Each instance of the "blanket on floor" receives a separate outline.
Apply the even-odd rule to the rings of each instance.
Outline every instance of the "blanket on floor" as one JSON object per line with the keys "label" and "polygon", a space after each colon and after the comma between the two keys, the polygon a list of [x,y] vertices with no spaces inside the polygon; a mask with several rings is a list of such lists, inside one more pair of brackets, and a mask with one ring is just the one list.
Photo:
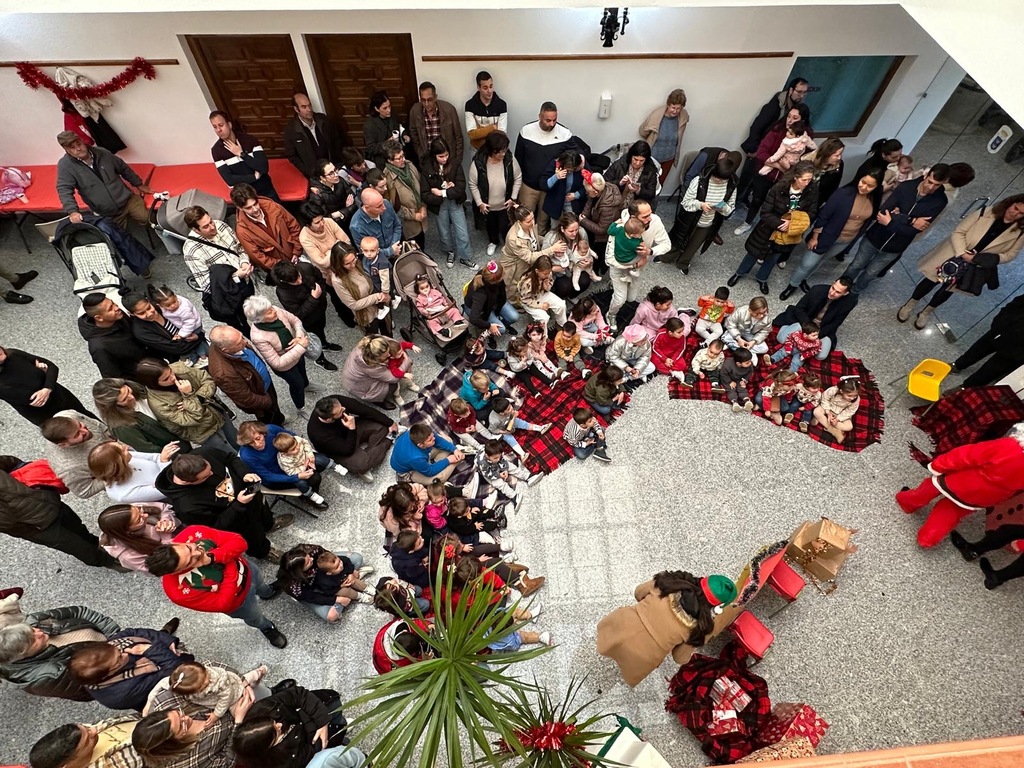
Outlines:
{"label": "blanket on floor", "polygon": [[916,406],[910,410],[914,415],[912,423],[930,437],[936,447],[929,453],[910,442],[911,456],[925,467],[934,457],[960,446],[1003,437],[1011,427],[1024,419],[1024,405],[1011,388],[1006,386],[985,386],[959,390],[946,395],[933,405]]}
{"label": "blanket on floor", "polygon": [[[849,358],[841,351],[833,351],[825,361],[813,359],[804,362],[802,370],[820,375],[823,382],[823,390],[836,385],[842,376],[857,375],[860,379],[862,397],[860,406],[853,420],[855,427],[842,444],[837,443],[830,434],[819,426],[809,427],[808,436],[817,441],[837,449],[852,452],[860,452],[869,445],[880,442],[884,424],[884,401],[871,373],[859,359]],[[670,399],[690,399],[715,400],[724,404],[728,402],[725,394],[711,393],[711,384],[707,380],[699,381],[691,388],[684,387],[678,380],[669,377],[668,390]],[[766,366],[760,361],[751,376],[749,394],[753,397],[761,388],[766,377],[777,366]],[[687,340],[686,354],[688,361],[695,354],[701,339],[696,333],[691,333]],[[776,342],[774,329],[767,340],[770,352],[776,351],[780,345]],[[784,426],[794,430],[800,429],[796,420]],[[759,409],[753,413],[756,417],[765,418]]]}

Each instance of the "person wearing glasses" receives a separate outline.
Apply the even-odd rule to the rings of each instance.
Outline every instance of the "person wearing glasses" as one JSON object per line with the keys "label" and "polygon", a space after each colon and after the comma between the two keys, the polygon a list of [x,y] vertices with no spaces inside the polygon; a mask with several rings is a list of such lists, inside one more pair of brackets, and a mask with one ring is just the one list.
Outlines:
{"label": "person wearing glasses", "polygon": [[352,217],[359,208],[359,202],[353,189],[341,178],[338,165],[330,160],[322,159],[316,161],[313,174],[310,180],[309,196],[320,203],[331,219],[341,227],[345,234],[349,234],[349,227]]}
{"label": "person wearing glasses", "polygon": [[430,159],[430,143],[439,138],[444,139],[450,151],[452,162],[461,167],[464,155],[463,130],[463,123],[455,106],[448,102],[438,99],[435,86],[428,80],[419,85],[419,102],[410,108],[409,117],[409,132],[413,149],[420,163],[425,163]]}

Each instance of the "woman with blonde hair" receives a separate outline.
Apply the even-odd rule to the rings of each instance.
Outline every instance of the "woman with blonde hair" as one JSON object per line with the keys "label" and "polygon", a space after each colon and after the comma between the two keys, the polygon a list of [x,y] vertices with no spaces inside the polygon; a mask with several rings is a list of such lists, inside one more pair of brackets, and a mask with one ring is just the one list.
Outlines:
{"label": "woman with blonde hair", "polygon": [[364,271],[361,259],[350,244],[345,242],[338,242],[332,247],[330,257],[330,283],[342,303],[351,310],[360,329],[366,334],[389,333],[390,312],[384,320],[378,317],[379,311],[383,306],[387,306],[390,299],[387,293],[375,291],[371,279]]}
{"label": "woman with blonde hair", "polygon": [[160,453],[143,453],[134,451],[126,444],[116,441],[108,441],[98,445],[91,450],[88,457],[88,465],[91,475],[105,484],[107,494],[111,501],[124,503],[161,501],[166,497],[155,488],[156,479],[178,451],[178,443],[167,444]]}
{"label": "woman with blonde hair", "polygon": [[[392,410],[398,406],[395,399],[400,379],[390,372],[387,364],[391,354],[391,338],[379,335],[371,335],[363,338],[350,352],[342,369],[341,376],[341,384],[352,396],[371,403],[380,405],[386,410]],[[403,372],[412,366],[411,359],[407,356],[403,364]]]}
{"label": "woman with blonde hair", "polygon": [[690,116],[685,108],[687,96],[683,90],[676,88],[667,95],[665,106],[660,106],[651,112],[638,129],[639,137],[650,145],[652,155],[661,165],[661,175],[658,182],[663,185],[680,151],[683,137]]}
{"label": "woman with blonde hair", "polygon": [[813,177],[818,184],[818,198],[819,208],[823,206],[840,185],[844,170],[843,153],[846,145],[838,137],[827,137],[817,149],[804,155],[802,159],[811,162],[814,168]]}
{"label": "woman with blonde hair", "polygon": [[191,445],[158,421],[148,403],[148,392],[145,386],[137,382],[120,378],[103,378],[93,385],[92,394],[101,420],[106,423],[115,437],[135,450],[148,453],[158,453],[171,443],[180,441],[181,449],[190,450]]}

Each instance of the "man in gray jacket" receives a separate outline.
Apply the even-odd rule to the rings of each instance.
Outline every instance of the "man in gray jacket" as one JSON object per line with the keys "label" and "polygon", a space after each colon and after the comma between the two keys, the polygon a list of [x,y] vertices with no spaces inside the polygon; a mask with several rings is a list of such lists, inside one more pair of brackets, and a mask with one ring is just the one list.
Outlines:
{"label": "man in gray jacket", "polygon": [[113,219],[119,226],[124,227],[129,219],[144,227],[149,227],[149,214],[142,196],[129,188],[128,183],[144,195],[153,192],[130,166],[111,152],[98,146],[88,147],[74,131],[62,131],[56,138],[66,154],[57,163],[57,190],[63,209],[73,223],[81,223],[82,217],[75,195],[76,190],[93,214]]}
{"label": "man in gray jacket", "polygon": [[88,467],[88,455],[95,446],[113,439],[106,425],[99,421],[72,410],[63,410],[42,424],[41,433],[48,443],[45,457],[56,475],[61,479],[71,492],[80,498],[90,498],[104,491],[105,487],[103,482],[94,478]]}

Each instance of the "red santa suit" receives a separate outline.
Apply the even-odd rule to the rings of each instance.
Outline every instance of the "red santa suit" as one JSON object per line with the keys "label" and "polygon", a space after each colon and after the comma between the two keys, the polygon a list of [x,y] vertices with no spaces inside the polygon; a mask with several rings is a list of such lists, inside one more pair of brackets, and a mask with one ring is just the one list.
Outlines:
{"label": "red santa suit", "polygon": [[956,448],[935,458],[928,467],[932,475],[914,489],[903,490],[896,494],[896,501],[905,512],[911,513],[921,509],[937,497],[941,497],[918,532],[918,542],[923,547],[932,547],[945,538],[959,523],[961,519],[975,511],[996,505],[1024,490],[1024,423],[1015,426],[1010,436]]}

